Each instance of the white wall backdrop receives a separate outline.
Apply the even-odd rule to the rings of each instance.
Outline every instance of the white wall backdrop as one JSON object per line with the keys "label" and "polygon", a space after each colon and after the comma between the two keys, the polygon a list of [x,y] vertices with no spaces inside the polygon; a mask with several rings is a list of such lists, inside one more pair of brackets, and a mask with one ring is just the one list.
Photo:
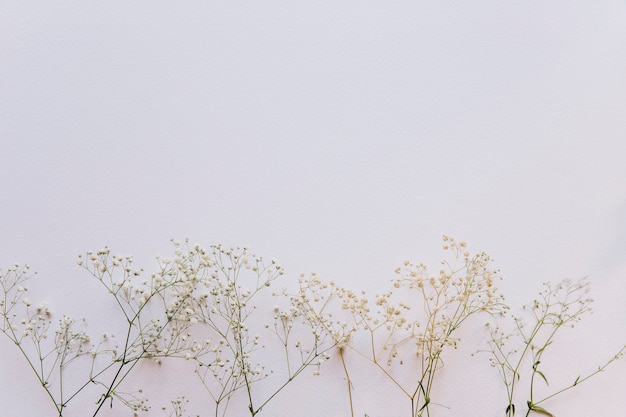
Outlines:
{"label": "white wall backdrop", "polygon": [[[263,257],[280,259],[288,280],[312,271],[351,288],[382,292],[404,259],[436,265],[441,256],[441,236],[447,234],[467,241],[472,251],[487,250],[503,275],[502,290],[513,307],[532,301],[542,282],[589,276],[596,312],[563,338],[555,372],[593,369],[626,342],[626,75],[626,3],[622,1],[319,1],[311,2],[123,2],[3,2],[0,9],[0,267],[27,262],[39,275],[31,282],[31,298],[48,301],[54,313],[99,320],[113,309],[75,262],[77,254],[104,246],[135,256],[135,263],[149,271],[156,267],[154,255],[171,253],[171,237],[208,244],[247,245]],[[486,359],[467,356],[476,346],[466,346],[446,367],[442,377],[445,406],[432,410],[436,416],[503,416],[506,397]],[[274,401],[261,416],[348,416],[343,373],[330,368],[318,378],[304,377]],[[620,361],[577,390],[555,399],[550,407],[559,416],[624,415],[626,361]],[[0,341],[0,402],[4,416],[54,415],[52,409],[13,345],[4,337]],[[362,370],[358,416],[385,417],[406,415],[405,405],[385,397],[378,376]],[[166,392],[152,401],[150,416],[163,415],[158,406],[193,388],[162,383],[176,380],[177,368],[157,372],[152,388]],[[80,409],[68,409],[69,416],[82,416]]]}

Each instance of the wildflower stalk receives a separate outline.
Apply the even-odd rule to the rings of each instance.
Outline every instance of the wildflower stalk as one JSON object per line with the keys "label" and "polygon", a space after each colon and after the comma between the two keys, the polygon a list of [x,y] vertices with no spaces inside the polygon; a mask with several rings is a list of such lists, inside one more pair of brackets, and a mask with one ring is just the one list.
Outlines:
{"label": "wildflower stalk", "polygon": [[[184,248],[182,256],[190,260],[201,258],[204,262],[193,272],[198,276],[199,288],[207,291],[195,297],[193,305],[189,305],[197,332],[207,336],[207,349],[201,354],[194,357],[197,364],[196,372],[214,402],[214,413],[215,417],[224,416],[235,393],[241,390],[245,392],[248,412],[252,416],[258,415],[277,395],[309,366],[317,366],[326,358],[329,347],[323,346],[323,337],[315,327],[318,323],[308,320],[294,304],[299,297],[284,291],[273,295],[283,297],[291,304],[286,311],[276,307],[273,326],[260,324],[255,315],[258,301],[272,294],[266,291],[285,271],[275,259],[266,265],[261,258],[249,253],[246,247],[233,248],[215,244],[208,251],[198,246]],[[265,345],[280,342],[284,354],[287,377],[277,384],[265,398],[259,399],[254,388],[261,381],[269,378],[273,372],[259,362],[253,362]],[[312,332],[308,338],[292,340],[302,332],[294,326],[301,320]],[[265,339],[264,334],[270,337]]]}
{"label": "wildflower stalk", "polygon": [[[136,414],[149,408],[141,390],[130,392],[121,391],[144,359],[159,364],[166,359],[187,359],[213,401],[212,415],[226,417],[236,399],[243,399],[250,417],[256,417],[306,370],[312,368],[315,376],[336,349],[347,386],[350,417],[355,417],[354,387],[348,354],[368,362],[407,399],[411,417],[431,417],[433,406],[443,406],[433,399],[447,352],[459,345],[458,330],[479,312],[502,317],[508,308],[494,286],[499,273],[491,268],[491,258],[483,252],[470,256],[465,243],[444,236],[444,249],[448,255],[438,273],[431,274],[426,266],[405,261],[392,281],[393,289],[369,299],[364,291],[357,292],[321,281],[316,274],[300,277],[295,293],[284,289],[274,293],[267,292],[285,272],[276,259],[266,263],[243,247],[212,246],[208,249],[175,241],[173,258],[158,258],[158,269],[146,279],[142,269],[133,269],[131,256],[112,255],[108,247],[79,257],[78,263],[95,278],[112,298],[123,324],[122,346],[113,346],[113,335],[104,335],[95,345],[77,320],[64,316],[56,320],[59,327],[52,328],[52,313],[46,304],[33,305],[28,296],[29,267],[16,265],[0,272],[0,331],[16,346],[51,401],[58,417],[67,414],[68,406],[95,389],[98,400],[88,414],[97,417],[107,403],[120,402]],[[545,354],[563,327],[573,327],[590,310],[589,282],[565,280],[555,286],[547,283],[533,304],[523,307],[530,325],[521,317],[513,317],[513,334],[505,334],[498,326],[488,325],[490,362],[498,369],[507,392],[505,417],[514,417],[521,390],[525,387],[526,417],[536,413],[552,416],[543,404],[595,376],[626,354],[626,345],[594,371],[576,377],[573,382],[546,394],[542,385],[547,383]],[[278,377],[263,361],[263,349],[270,346],[281,348],[285,375]],[[266,305],[271,295],[276,303],[272,324],[261,321],[258,306]],[[183,396],[172,401],[168,417],[182,417],[188,400]],[[396,373],[398,365],[414,367],[406,379]],[[266,394],[261,398],[257,386],[264,385]]]}
{"label": "wildflower stalk", "polygon": [[[122,349],[104,347],[112,336],[105,335],[98,345],[89,345],[91,338],[83,331],[76,330],[77,321],[64,316],[59,321],[59,326],[54,332],[54,338],[49,338],[52,315],[46,304],[40,304],[33,313],[29,299],[24,296],[27,288],[24,284],[29,277],[26,268],[13,267],[6,271],[0,271],[0,282],[3,292],[0,311],[3,318],[1,330],[17,347],[53,404],[59,417],[62,417],[69,404],[90,385],[102,386],[102,390],[92,415],[98,415],[106,401],[115,398],[136,412],[149,410],[145,399],[139,398],[134,394],[119,391],[120,386],[142,359],[159,360],[164,357],[178,355],[189,347],[179,341],[181,335],[172,330],[178,320],[175,313],[167,316],[162,325],[159,319],[153,318],[148,325],[144,324],[147,306],[158,300],[162,302],[169,298],[167,292],[184,283],[177,281],[166,281],[136,284],[135,280],[143,272],[131,268],[132,258],[112,256],[107,248],[97,252],[88,252],[86,258],[79,257],[79,264],[94,276],[114,298],[125,319],[127,328]],[[72,381],[83,379],[70,393],[66,385],[66,375],[74,361],[80,358],[89,359],[88,371],[81,374],[79,368],[72,366]],[[178,347],[164,354],[158,347],[166,332],[171,332],[170,342]],[[115,282],[116,271],[122,269],[120,280]],[[112,357],[108,363],[102,364],[103,355]],[[32,353],[24,344],[28,339],[32,344]],[[54,376],[56,384],[51,383]],[[172,314],[179,310],[174,308]]]}
{"label": "wildflower stalk", "polygon": [[[425,264],[413,264],[407,260],[396,272],[400,277],[392,282],[397,294],[391,291],[376,296],[374,313],[367,298],[346,289],[341,295],[344,309],[351,313],[355,327],[364,330],[367,334],[369,349],[363,352],[350,343],[351,349],[370,362],[395,386],[407,397],[411,408],[410,417],[430,416],[430,407],[436,404],[432,399],[437,374],[443,365],[442,353],[449,347],[456,348],[459,340],[454,334],[468,318],[478,313],[499,314],[503,306],[494,284],[497,277],[497,271],[490,269],[491,258],[483,252],[471,257],[464,244],[444,235],[444,250],[452,253],[452,261],[442,261],[443,266],[438,275],[430,276]],[[416,368],[416,378],[411,382],[401,381],[393,374],[393,363],[412,363]],[[401,293],[410,297],[408,302],[394,301]]]}
{"label": "wildflower stalk", "polygon": [[[171,274],[167,267],[152,275],[150,282],[145,280],[139,284],[133,281],[144,271],[131,268],[132,257],[111,256],[109,250],[106,248],[94,254],[88,252],[87,261],[83,264],[81,256],[79,263],[96,278],[113,297],[125,319],[127,328],[120,355],[117,348],[113,350],[113,361],[116,371],[108,382],[90,377],[90,382],[103,386],[104,391],[97,403],[97,407],[93,414],[95,417],[108,399],[112,402],[114,397],[135,411],[148,409],[144,400],[120,393],[119,388],[140,361],[148,359],[160,362],[161,358],[178,356],[189,350],[190,346],[180,341],[184,337],[179,328],[185,328],[184,320],[180,323],[180,312],[185,306],[195,285],[194,281]],[[154,302],[167,307],[161,319],[153,318],[143,318],[151,313],[146,311]],[[165,349],[161,346],[165,332],[170,332],[169,349]],[[123,276],[116,282],[114,278],[117,267],[123,269]]]}
{"label": "wildflower stalk", "polygon": [[[530,306],[524,306],[524,311],[530,311],[533,323],[531,330],[527,332],[524,320],[520,317],[513,317],[515,325],[515,333],[506,335],[499,327],[488,326],[490,338],[488,351],[492,366],[499,368],[501,378],[507,390],[507,405],[505,409],[505,417],[513,417],[516,411],[515,400],[519,382],[522,376],[522,368],[530,359],[530,376],[528,384],[528,394],[526,416],[534,412],[552,416],[550,412],[539,405],[579,385],[601,372],[612,363],[624,356],[626,349],[625,345],[603,365],[599,366],[597,370],[583,377],[579,376],[570,384],[537,400],[537,381],[541,380],[548,386],[548,380],[543,368],[543,355],[553,343],[558,332],[565,327],[575,327],[585,314],[591,312],[592,299],[587,296],[589,289],[589,282],[585,280],[573,281],[567,279],[554,286],[546,282],[539,296]],[[518,341],[513,343],[519,347],[507,348],[510,338]]]}

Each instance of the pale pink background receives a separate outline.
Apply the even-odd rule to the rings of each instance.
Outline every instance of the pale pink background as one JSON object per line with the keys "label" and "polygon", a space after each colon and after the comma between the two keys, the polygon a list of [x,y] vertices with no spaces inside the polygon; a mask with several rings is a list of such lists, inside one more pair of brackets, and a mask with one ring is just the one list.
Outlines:
{"label": "pale pink background", "polygon": [[[169,238],[190,238],[193,242],[249,245],[256,253],[280,259],[291,278],[309,270],[350,287],[381,291],[403,258],[437,264],[442,233],[469,241],[471,249],[489,251],[504,275],[503,289],[514,306],[530,301],[542,281],[590,276],[597,312],[566,338],[557,361],[564,372],[573,365],[591,369],[626,341],[626,151],[626,4],[622,1],[316,1],[312,2],[112,1],[102,2],[4,2],[0,12],[0,264],[28,263],[41,274],[30,298],[46,299],[56,311],[88,317],[107,315],[110,310],[74,263],[77,253],[107,245],[117,251],[134,254],[139,265],[152,269],[154,255],[170,251]],[[470,347],[445,369],[460,371],[445,380],[446,408],[433,410],[440,416],[501,417],[502,393],[494,370],[466,356]],[[299,380],[260,415],[270,416],[347,416],[345,386],[338,368],[319,378]],[[623,360],[588,385],[551,403],[558,416],[624,415],[626,366]],[[3,416],[53,415],[11,344],[0,338],[0,402]],[[403,403],[384,391],[372,371],[362,369],[358,416],[387,417],[406,415]],[[177,374],[173,369],[155,379],[155,389],[170,389]],[[154,398],[152,417],[166,399]],[[176,384],[174,396],[188,390]]]}

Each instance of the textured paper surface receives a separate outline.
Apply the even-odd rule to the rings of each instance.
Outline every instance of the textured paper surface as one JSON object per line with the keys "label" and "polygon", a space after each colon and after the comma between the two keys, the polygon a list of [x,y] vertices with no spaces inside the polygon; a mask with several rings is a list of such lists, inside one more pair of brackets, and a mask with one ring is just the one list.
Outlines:
{"label": "textured paper surface", "polygon": [[[471,250],[491,253],[504,278],[501,288],[513,307],[530,301],[543,281],[590,276],[596,312],[566,337],[554,362],[564,382],[570,365],[592,370],[625,341],[626,166],[624,159],[626,75],[626,5],[616,1],[585,3],[567,1],[319,2],[302,3],[132,2],[5,3],[0,14],[0,264],[28,263],[39,273],[30,298],[48,301],[55,313],[87,318],[94,333],[104,331],[113,308],[74,261],[78,253],[108,245],[115,252],[134,253],[137,265],[152,270],[156,253],[168,254],[170,237],[196,242],[248,245],[258,254],[280,259],[290,279],[315,270],[322,278],[374,293],[385,291],[396,267],[405,259],[437,266],[443,233],[468,241]],[[447,364],[438,390],[447,407],[433,409],[433,416],[503,416],[505,393],[485,358],[470,358],[472,340]],[[337,361],[318,378],[298,379],[260,415],[348,417],[346,385]],[[5,416],[50,416],[52,408],[9,341],[0,338],[0,402]],[[618,415],[626,406],[623,394],[626,365],[621,362],[587,384],[549,404],[558,416]],[[356,416],[397,417],[408,415],[405,400],[370,368],[355,370]],[[171,397],[196,389],[173,368],[162,372],[146,367],[154,417]],[[70,408],[69,415],[84,415]]]}

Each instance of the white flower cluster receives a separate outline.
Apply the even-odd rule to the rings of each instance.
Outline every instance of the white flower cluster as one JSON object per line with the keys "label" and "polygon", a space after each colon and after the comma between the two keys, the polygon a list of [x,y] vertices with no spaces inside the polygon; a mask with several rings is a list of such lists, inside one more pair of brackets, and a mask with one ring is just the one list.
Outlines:
{"label": "white flower cluster", "polygon": [[[189,241],[175,241],[171,257],[157,257],[158,268],[147,277],[142,269],[133,266],[133,256],[112,254],[108,247],[79,257],[77,262],[101,284],[119,310],[125,337],[117,339],[110,333],[94,339],[84,331],[84,321],[62,316],[53,329],[53,316],[46,303],[36,304],[28,297],[29,266],[14,265],[0,272],[0,331],[19,348],[61,417],[74,398],[92,386],[101,391],[91,415],[96,416],[105,404],[113,404],[113,399],[137,413],[151,409],[142,391],[123,388],[143,359],[158,363],[179,358],[190,365],[215,406],[211,414],[226,416],[231,408],[242,405],[254,417],[289,384],[309,367],[314,375],[320,375],[321,366],[337,356],[344,372],[352,417],[355,413],[352,395],[353,383],[348,365],[363,360],[379,372],[409,400],[413,417],[430,415],[431,398],[446,353],[460,344],[459,329],[479,313],[495,319],[505,317],[508,309],[496,286],[499,275],[487,253],[470,254],[466,244],[444,235],[444,250],[447,256],[436,273],[431,273],[425,264],[403,261],[391,283],[391,289],[374,296],[322,281],[315,273],[298,277],[297,288],[268,291],[285,272],[277,260],[266,262],[243,247],[189,245]],[[565,280],[554,287],[547,283],[539,298],[526,308],[528,318],[514,317],[514,332],[508,335],[497,326],[489,326],[491,364],[499,369],[508,393],[507,416],[513,416],[515,388],[527,356],[531,356],[531,385],[528,411],[545,412],[540,403],[588,379],[625,354],[626,346],[596,372],[576,379],[572,386],[541,399],[533,398],[532,381],[546,380],[541,359],[559,328],[576,324],[590,309],[589,282]],[[168,416],[182,417],[189,400],[181,396],[162,409]],[[71,388],[62,382],[68,373],[83,383]],[[267,312],[274,322],[265,321],[261,307],[274,305]],[[274,360],[281,356],[283,368],[276,372]],[[397,365],[411,368],[401,379]],[[354,362],[344,359],[355,352]],[[272,349],[272,355],[263,354],[265,348]],[[263,390],[252,388],[262,382]]]}

